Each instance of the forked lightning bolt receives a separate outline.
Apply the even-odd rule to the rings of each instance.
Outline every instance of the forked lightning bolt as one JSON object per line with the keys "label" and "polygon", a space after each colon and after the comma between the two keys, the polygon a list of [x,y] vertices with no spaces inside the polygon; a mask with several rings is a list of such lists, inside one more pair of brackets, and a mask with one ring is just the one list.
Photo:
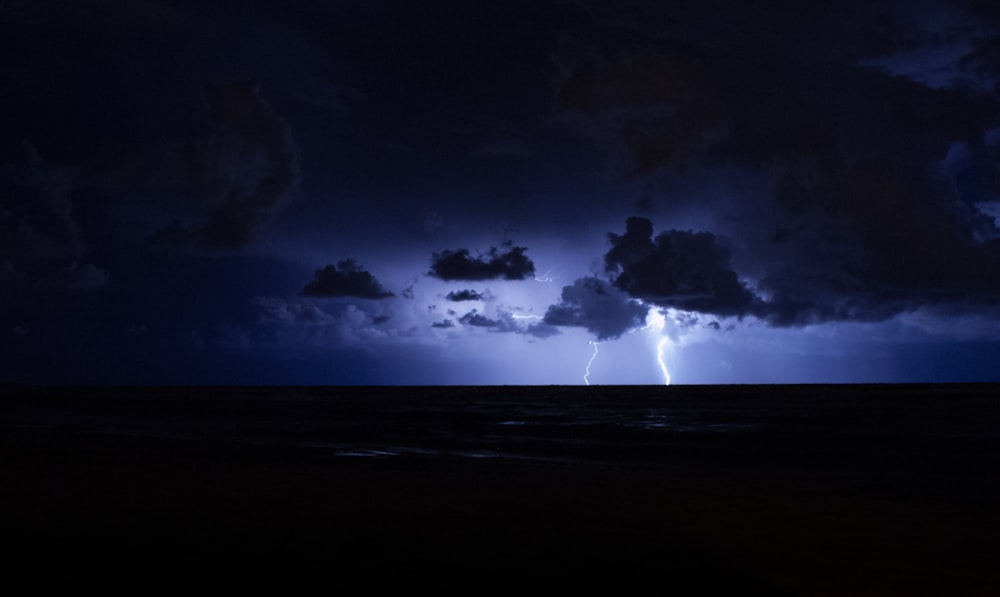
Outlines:
{"label": "forked lightning bolt", "polygon": [[[632,333],[643,330],[650,330],[655,334],[662,334],[666,321],[665,317],[661,311],[653,309],[648,315],[646,325],[640,328],[634,328],[628,331]],[[664,385],[670,385],[671,381],[671,377],[664,359],[664,350],[670,343],[669,337],[664,335],[657,340],[656,349],[656,360],[664,381]],[[599,351],[598,346],[599,342],[591,340],[589,342],[594,348],[593,352],[588,360],[583,378],[586,385],[590,385],[589,379],[591,366],[597,357]]]}

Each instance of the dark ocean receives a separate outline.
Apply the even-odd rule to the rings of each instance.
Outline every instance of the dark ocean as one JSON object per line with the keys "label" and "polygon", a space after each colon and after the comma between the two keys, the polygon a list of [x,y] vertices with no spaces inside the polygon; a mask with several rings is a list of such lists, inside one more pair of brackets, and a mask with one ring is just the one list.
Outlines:
{"label": "dark ocean", "polygon": [[722,466],[853,466],[856,459],[882,458],[902,467],[962,466],[996,458],[1000,445],[1000,384],[860,384],[842,385],[625,386],[214,387],[5,387],[0,405],[0,427],[7,437],[144,438],[203,445],[301,451],[320,458],[367,458],[432,457],[549,462],[601,462],[643,465],[668,464],[680,454]]}
{"label": "dark ocean", "polygon": [[6,386],[1,389],[0,423],[5,433],[128,436],[312,449],[333,457],[378,458],[413,455],[524,460],[656,460],[662,451],[686,439],[711,443],[712,438],[782,438],[786,441],[978,445],[985,449],[1000,441],[1000,384],[886,384],[814,385],[652,386],[400,386],[378,387],[44,387]]}
{"label": "dark ocean", "polygon": [[173,581],[184,588],[212,577],[224,591],[237,584],[257,588],[259,573],[272,570],[283,584],[291,578],[397,581],[405,576],[467,594],[471,586],[446,582],[465,572],[519,586],[517,578],[545,576],[561,587],[590,587],[594,575],[640,587],[653,578],[705,592],[774,595],[998,594],[1000,513],[1000,384],[888,385],[353,387],[0,387],[0,534],[11,571],[34,587],[101,585],[129,570],[142,583]]}

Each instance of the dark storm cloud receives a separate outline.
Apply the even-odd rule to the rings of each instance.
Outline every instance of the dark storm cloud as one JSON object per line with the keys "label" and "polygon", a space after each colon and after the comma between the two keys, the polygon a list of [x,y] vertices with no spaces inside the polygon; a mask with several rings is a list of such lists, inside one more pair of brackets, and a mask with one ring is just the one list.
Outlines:
{"label": "dark storm cloud", "polygon": [[453,302],[470,301],[481,301],[486,299],[486,295],[470,289],[465,289],[458,291],[450,291],[445,297],[445,299]]}
{"label": "dark storm cloud", "polygon": [[[614,5],[583,1],[593,19],[590,35],[569,35],[556,54],[556,107],[565,124],[600,143],[626,174],[646,181],[659,192],[643,203],[657,220],[667,221],[679,205],[712,214],[713,232],[665,231],[653,237],[650,222],[615,236],[605,261],[617,287],[650,303],[723,316],[756,315],[777,326],[838,320],[879,321],[922,306],[955,303],[975,307],[1000,303],[1000,264],[997,260],[997,130],[1000,120],[997,90],[999,22],[970,15],[961,4],[928,2],[913,6],[855,2],[761,7],[728,3],[671,3],[627,2]],[[997,11],[977,5],[973,8],[990,16]]]}
{"label": "dark storm cloud", "polygon": [[948,222],[948,214],[925,207],[915,211],[911,204],[914,197],[913,181],[871,164],[871,171],[857,171],[850,178],[850,194],[857,203],[834,229],[824,218],[822,229],[803,228],[770,235],[753,256],[764,261],[764,275],[757,281],[754,292],[732,267],[729,250],[719,245],[712,233],[671,230],[653,236],[652,222],[642,217],[628,218],[625,235],[609,234],[611,248],[604,257],[615,287],[646,303],[704,314],[741,317],[751,314],[779,327],[843,320],[878,321],[923,306],[963,303],[969,305],[1000,304],[1000,238],[978,243],[956,232],[963,226]]}
{"label": "dark storm cloud", "polygon": [[188,192],[208,203],[203,222],[195,224],[176,221],[150,235],[151,242],[172,245],[194,244],[210,250],[239,248],[251,242],[269,222],[297,179],[298,171],[296,152],[289,127],[261,96],[256,81],[238,80],[208,88],[205,95],[206,107],[218,131],[208,139],[188,143],[182,151]]}
{"label": "dark storm cloud", "polygon": [[1000,302],[1000,261],[997,253],[998,231],[991,219],[960,200],[952,189],[941,188],[940,179],[888,160],[866,160],[844,169],[836,181],[811,182],[801,189],[806,202],[796,226],[754,247],[768,261],[759,282],[760,291],[769,295],[769,319],[783,325],[842,319],[881,320],[920,306],[956,302],[972,304],[995,304]]}
{"label": "dark storm cloud", "polygon": [[451,319],[446,319],[439,322],[433,322],[430,326],[434,328],[445,329],[454,328],[455,326]]}
{"label": "dark storm cloud", "polygon": [[468,249],[445,250],[433,255],[431,269],[429,275],[445,280],[455,280],[476,281],[493,279],[522,280],[534,274],[535,270],[534,263],[525,254],[527,249],[523,247],[505,245],[505,251],[492,246],[486,254],[473,257]]}
{"label": "dark storm cloud", "polygon": [[[580,39],[571,37],[554,55],[560,73],[556,80],[556,108],[570,126],[604,144],[626,172],[633,175],[731,163],[759,167],[772,161],[842,152],[903,150],[906,154],[934,149],[928,145],[981,134],[984,123],[997,120],[995,98],[985,97],[966,87],[946,94],[898,74],[874,61],[919,50],[934,53],[956,36],[980,29],[972,19],[952,25],[951,31],[924,30],[928,25],[914,14],[894,14],[890,7],[874,3],[826,3],[765,9],[729,3],[713,12],[712,5],[679,7],[639,1],[598,11],[606,20],[593,25],[600,32]],[[989,42],[977,37],[974,43],[981,46]]]}
{"label": "dark storm cloud", "polygon": [[363,269],[353,260],[341,260],[335,265],[329,265],[316,270],[314,279],[308,282],[299,293],[305,296],[320,297],[352,297],[370,299],[388,298],[394,295],[383,288],[379,281],[369,272]]}
{"label": "dark storm cloud", "polygon": [[614,339],[631,329],[643,326],[649,308],[597,277],[584,277],[575,281],[573,285],[566,286],[562,289],[560,302],[548,307],[543,320],[544,324],[555,326],[583,327],[596,336],[598,340]]}
{"label": "dark storm cloud", "polygon": [[652,222],[646,218],[632,217],[627,220],[625,235],[609,234],[609,240],[612,246],[605,256],[606,271],[613,276],[613,285],[631,296],[656,305],[713,314],[742,316],[759,309],[760,300],[742,283],[731,268],[729,251],[717,244],[712,233],[671,230],[658,234],[654,239]]}

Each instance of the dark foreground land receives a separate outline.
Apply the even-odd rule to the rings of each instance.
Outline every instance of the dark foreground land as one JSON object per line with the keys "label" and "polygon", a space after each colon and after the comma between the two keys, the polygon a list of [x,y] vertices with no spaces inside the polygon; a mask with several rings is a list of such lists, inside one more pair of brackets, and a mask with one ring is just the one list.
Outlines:
{"label": "dark foreground land", "polygon": [[122,584],[140,593],[163,586],[203,589],[210,584],[229,590],[318,581],[323,592],[396,587],[474,594],[538,589],[546,581],[563,590],[610,586],[679,594],[729,592],[778,595],[1000,595],[1000,403],[996,386],[939,386],[627,388],[5,388],[0,403],[0,531],[6,587],[87,587]]}

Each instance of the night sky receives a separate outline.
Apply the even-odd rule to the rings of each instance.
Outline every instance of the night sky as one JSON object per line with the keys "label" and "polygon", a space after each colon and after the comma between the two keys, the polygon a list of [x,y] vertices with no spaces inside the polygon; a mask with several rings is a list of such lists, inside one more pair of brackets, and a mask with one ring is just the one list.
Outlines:
{"label": "night sky", "polygon": [[663,384],[666,370],[674,384],[1000,381],[1000,10],[996,2],[772,1],[537,0],[528,2],[341,1],[11,0],[0,9],[0,382],[75,384]]}

